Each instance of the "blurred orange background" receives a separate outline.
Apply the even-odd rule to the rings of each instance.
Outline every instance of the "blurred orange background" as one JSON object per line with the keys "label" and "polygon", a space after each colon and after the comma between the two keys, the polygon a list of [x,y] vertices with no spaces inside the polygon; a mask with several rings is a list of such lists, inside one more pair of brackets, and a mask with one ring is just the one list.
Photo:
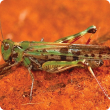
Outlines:
{"label": "blurred orange background", "polygon": [[[103,40],[104,42],[103,46],[104,45],[110,46],[110,40],[109,42],[110,32],[110,5],[108,1],[104,0],[40,0],[4,0],[0,5],[0,19],[2,27],[3,35],[5,39],[9,38],[16,42],[27,41],[40,41],[41,38],[44,38],[44,41],[48,42],[52,42],[60,38],[67,36],[72,35],[84,30],[88,27],[94,24],[97,28],[97,32],[93,37],[91,43],[95,42],[97,44],[103,43]],[[108,101],[108,99],[104,99],[104,98],[99,99],[100,97],[94,101],[95,100],[88,100],[93,97],[93,95],[83,97],[83,98],[77,96],[77,98],[71,98],[71,101],[69,95],[65,96],[64,93],[61,97],[58,95],[54,94],[50,96],[44,95],[40,93],[40,94],[44,96],[42,97],[47,99],[51,97],[51,103],[46,103],[46,99],[44,106],[42,103],[33,101],[35,102],[33,103],[40,103],[38,104],[34,104],[34,106],[32,105],[21,106],[21,101],[18,103],[16,98],[16,101],[10,105],[8,100],[12,100],[10,98],[8,99],[4,99],[4,105],[3,104],[3,100],[1,97],[0,100],[0,105],[5,109],[3,110],[24,110],[24,109],[28,110],[32,109],[33,110],[59,110],[93,110],[103,110],[107,109],[110,105]],[[78,42],[75,43],[84,44],[90,36],[89,34],[76,41]],[[91,86],[89,87],[91,81],[87,79],[86,83],[88,83],[89,90]],[[2,56],[0,56],[0,64],[4,63],[3,62]],[[72,86],[71,89],[68,87],[69,88],[65,90],[67,91],[73,91]],[[66,76],[60,76],[59,81],[62,77],[66,80]],[[5,86],[3,81],[0,85],[1,87]],[[109,84],[105,81],[109,75],[105,78],[105,79],[103,83],[106,82],[107,86]],[[56,101],[54,97],[59,97],[61,98]],[[83,69],[81,69],[81,72],[82,74],[85,73]],[[80,69],[75,69],[76,73],[80,70]],[[104,78],[105,71],[99,79],[103,76]],[[90,90],[91,94],[95,94],[95,92],[91,91]],[[71,97],[74,97],[74,94],[71,93]],[[22,85],[27,83],[29,82],[25,81]],[[12,83],[15,81],[16,85],[17,83],[15,79]],[[90,95],[85,93],[82,95]],[[11,106],[10,107],[10,109],[9,108],[4,106]],[[98,85],[97,84],[94,80],[94,84]],[[7,85],[8,85],[10,81],[5,81],[8,82]],[[91,90],[95,89],[95,86]],[[96,87],[99,88],[100,93],[101,91],[99,87]],[[103,68],[102,70],[103,71],[103,69],[107,70],[107,69]],[[84,77],[88,77],[87,73],[86,76]],[[2,81],[6,80],[8,79],[2,79],[4,80]],[[51,83],[47,81],[46,83]],[[110,94],[110,89],[108,91]],[[97,96],[99,95],[97,91]],[[107,80],[110,81],[110,78]],[[100,42],[100,38],[102,39]],[[71,76],[69,73],[69,77]],[[22,99],[23,101],[26,99]],[[31,79],[30,82],[28,83],[31,83]],[[19,92],[18,90],[17,95]],[[24,80],[26,80],[25,77]],[[82,94],[82,92],[79,93]],[[12,109],[11,107],[13,105]],[[22,71],[24,70],[19,70]],[[22,79],[22,74],[21,77]],[[52,79],[51,82],[52,84]],[[86,82],[81,82],[84,83]],[[100,103],[97,102],[99,101]]]}

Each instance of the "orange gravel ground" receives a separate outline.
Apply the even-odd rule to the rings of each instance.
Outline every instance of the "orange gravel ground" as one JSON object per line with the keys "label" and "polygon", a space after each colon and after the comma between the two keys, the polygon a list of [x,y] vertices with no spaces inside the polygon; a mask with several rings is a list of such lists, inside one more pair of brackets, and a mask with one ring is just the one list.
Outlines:
{"label": "orange gravel ground", "polygon": [[[2,26],[3,35],[5,39],[10,37],[13,41],[18,42],[25,40],[30,41],[40,41],[41,38],[44,38],[45,41],[50,41],[52,42],[60,38],[70,35],[74,34],[83,30],[92,25],[96,25],[98,30],[90,43],[110,46],[110,4],[105,0],[40,0],[4,0],[0,5],[0,18]],[[33,98],[31,104],[29,104],[29,96],[31,84],[31,79],[27,69],[22,66],[17,67],[13,67],[11,73],[0,80],[0,107],[4,110],[107,110],[110,106],[110,101],[106,98],[93,77],[88,71],[87,69],[79,68],[75,68],[71,71],[65,71],[61,73],[57,74],[51,74],[41,71],[37,71],[33,72],[35,79],[34,87],[33,92]],[[98,80],[102,83],[103,87],[107,90],[108,94],[110,94],[110,66],[106,67],[107,63],[109,66],[109,61],[99,68],[93,69],[96,75]],[[76,43],[84,44],[90,36],[89,34],[80,39]],[[0,64],[3,64],[2,56],[0,56]]]}

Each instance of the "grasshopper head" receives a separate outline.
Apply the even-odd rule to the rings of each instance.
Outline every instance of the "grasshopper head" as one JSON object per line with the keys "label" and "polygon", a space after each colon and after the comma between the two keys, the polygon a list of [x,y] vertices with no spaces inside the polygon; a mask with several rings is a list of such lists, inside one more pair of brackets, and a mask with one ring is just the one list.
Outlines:
{"label": "grasshopper head", "polygon": [[4,40],[3,39],[1,46],[1,50],[3,58],[5,62],[10,62],[11,58],[12,51],[14,43],[12,40],[8,39]]}

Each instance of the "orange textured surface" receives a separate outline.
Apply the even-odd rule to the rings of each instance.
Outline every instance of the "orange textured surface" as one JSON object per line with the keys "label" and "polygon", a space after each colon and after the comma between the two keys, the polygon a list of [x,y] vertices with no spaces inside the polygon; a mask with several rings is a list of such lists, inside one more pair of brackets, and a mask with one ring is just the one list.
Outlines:
{"label": "orange textured surface", "polygon": [[[1,21],[3,34],[5,39],[10,37],[13,41],[17,42],[25,40],[32,41],[40,41],[41,38],[44,38],[45,41],[50,41],[52,42],[62,37],[74,34],[83,30],[92,25],[96,25],[97,29],[98,29],[91,42],[98,44],[105,45],[110,46],[110,39],[109,41],[110,35],[110,4],[105,0],[54,0],[56,1],[50,0],[41,0],[43,1],[35,0],[17,0],[19,1],[11,0],[4,0],[0,5],[0,19]],[[93,77],[88,71],[87,69],[79,68],[75,68],[71,71],[65,71],[59,74],[51,74],[44,72],[37,71],[33,72],[35,79],[33,94],[33,99],[30,105],[29,103],[29,96],[31,83],[31,79],[27,69],[22,66],[17,67],[12,67],[12,73],[4,77],[0,81],[0,107],[4,110],[107,110],[110,106],[110,101],[106,98]],[[103,66],[99,68],[93,69],[95,74],[96,74],[97,78],[102,84],[110,95],[110,70],[109,72],[110,67],[104,67],[108,62]],[[80,39],[76,43],[84,44],[90,36],[89,34]],[[0,64],[4,63],[3,62],[2,56],[0,56]]]}

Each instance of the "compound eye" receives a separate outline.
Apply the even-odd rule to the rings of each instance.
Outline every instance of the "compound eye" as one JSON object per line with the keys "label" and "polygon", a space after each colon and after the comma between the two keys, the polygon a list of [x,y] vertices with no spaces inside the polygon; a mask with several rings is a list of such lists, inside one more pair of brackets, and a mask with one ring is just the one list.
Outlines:
{"label": "compound eye", "polygon": [[10,46],[8,43],[5,43],[4,46],[4,50],[8,50]]}

